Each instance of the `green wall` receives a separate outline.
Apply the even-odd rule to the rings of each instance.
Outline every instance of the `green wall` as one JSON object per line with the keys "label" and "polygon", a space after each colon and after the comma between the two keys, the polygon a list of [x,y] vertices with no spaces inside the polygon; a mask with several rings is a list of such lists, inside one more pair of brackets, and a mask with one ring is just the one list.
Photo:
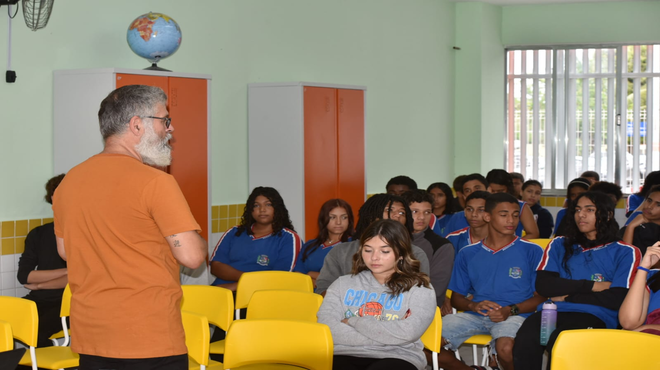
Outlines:
{"label": "green wall", "polygon": [[618,2],[508,6],[503,7],[503,18],[502,39],[503,45],[532,45],[555,44],[660,42],[660,1],[624,1]]}
{"label": "green wall", "polygon": [[[52,90],[53,70],[62,69],[114,67],[142,69],[148,63],[132,53],[125,41],[126,29],[134,18],[149,11],[161,12],[173,17],[183,29],[182,46],[175,55],[161,62],[161,66],[175,71],[211,74],[213,78],[211,100],[212,122],[212,204],[242,203],[247,198],[247,82],[305,81],[363,85],[367,86],[367,169],[368,193],[381,192],[388,178],[400,174],[411,175],[423,186],[435,181],[452,181],[454,58],[451,48],[454,41],[454,3],[443,0],[276,0],[198,0],[194,1],[154,0],[118,0],[112,1],[69,0],[55,2],[50,22],[45,29],[33,33],[25,26],[21,10],[13,23],[12,68],[19,74],[16,84],[0,83],[0,221],[50,216],[50,208],[43,200],[43,185],[52,175]],[[0,9],[0,60],[7,58],[7,7]]]}

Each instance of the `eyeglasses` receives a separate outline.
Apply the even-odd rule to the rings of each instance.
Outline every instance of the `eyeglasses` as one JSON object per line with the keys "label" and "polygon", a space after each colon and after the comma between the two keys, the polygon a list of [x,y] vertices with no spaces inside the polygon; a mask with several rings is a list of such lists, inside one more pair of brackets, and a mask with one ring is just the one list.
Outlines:
{"label": "eyeglasses", "polygon": [[169,117],[160,117],[150,116],[146,116],[143,118],[147,118],[158,119],[163,120],[166,128],[169,128],[171,124],[172,119]]}

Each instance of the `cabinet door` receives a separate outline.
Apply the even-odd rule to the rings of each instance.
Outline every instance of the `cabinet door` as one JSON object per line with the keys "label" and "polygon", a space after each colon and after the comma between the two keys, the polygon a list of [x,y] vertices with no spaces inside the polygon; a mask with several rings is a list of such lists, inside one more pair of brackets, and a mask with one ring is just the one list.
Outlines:
{"label": "cabinet door", "polygon": [[175,177],[187,201],[193,215],[202,229],[201,236],[209,241],[209,221],[208,130],[207,81],[203,79],[184,78],[127,74],[116,74],[116,86],[119,87],[136,84],[140,84],[159,87],[165,91],[168,96],[168,108],[169,114],[172,119],[173,135],[171,142],[172,148],[172,162],[167,171]]}
{"label": "cabinet door", "polygon": [[304,167],[305,203],[305,237],[310,240],[318,235],[317,217],[323,202],[337,197],[337,126],[336,89],[315,87],[304,87],[304,138],[305,144]]}
{"label": "cabinet door", "polygon": [[201,236],[208,240],[209,207],[208,136],[207,80],[197,79],[170,77],[169,82],[169,112],[172,119],[173,133],[172,148],[172,163],[169,168],[169,172],[175,177],[190,207],[192,213],[202,229]]}
{"label": "cabinet door", "polygon": [[364,91],[360,90],[338,89],[338,96],[338,189],[338,197],[347,201],[351,205],[356,220],[358,211],[364,202],[366,194],[365,183],[365,152],[364,107]]}

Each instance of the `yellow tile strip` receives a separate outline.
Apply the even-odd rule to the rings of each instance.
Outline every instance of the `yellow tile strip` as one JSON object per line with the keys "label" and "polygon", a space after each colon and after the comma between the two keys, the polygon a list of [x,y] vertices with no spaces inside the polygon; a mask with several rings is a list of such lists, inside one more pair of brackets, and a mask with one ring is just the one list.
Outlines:
{"label": "yellow tile strip", "polygon": [[239,224],[245,208],[245,204],[232,204],[228,205],[220,205],[212,206],[212,233],[222,233],[226,231],[230,228]]}
{"label": "yellow tile strip", "polygon": [[23,253],[25,246],[25,240],[28,233],[36,227],[52,221],[52,218],[46,218],[42,219],[19,220],[15,221],[6,221],[0,222],[0,247],[1,245],[0,255],[21,254]]}

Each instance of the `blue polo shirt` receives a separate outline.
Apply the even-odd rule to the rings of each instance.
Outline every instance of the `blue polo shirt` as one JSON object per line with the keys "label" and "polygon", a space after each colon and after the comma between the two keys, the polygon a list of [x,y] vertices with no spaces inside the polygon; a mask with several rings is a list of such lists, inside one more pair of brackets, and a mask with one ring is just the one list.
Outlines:
{"label": "blue polo shirt", "polygon": [[[294,269],[296,259],[301,247],[301,240],[297,233],[284,227],[279,233],[267,235],[263,237],[256,238],[245,231],[237,235],[238,226],[235,226],[226,232],[219,241],[210,260],[225,263],[242,272],[265,271],[271,270],[290,271]],[[216,278],[212,285],[226,284],[234,282]]]}
{"label": "blue polo shirt", "polygon": [[[318,246],[303,262],[303,256],[305,252],[317,239],[311,239],[304,244],[298,256],[294,270],[296,272],[307,273],[311,271],[320,272],[326,256],[333,247],[342,242],[339,241],[335,243],[326,245],[325,243]],[[348,241],[352,240],[350,237]]]}

